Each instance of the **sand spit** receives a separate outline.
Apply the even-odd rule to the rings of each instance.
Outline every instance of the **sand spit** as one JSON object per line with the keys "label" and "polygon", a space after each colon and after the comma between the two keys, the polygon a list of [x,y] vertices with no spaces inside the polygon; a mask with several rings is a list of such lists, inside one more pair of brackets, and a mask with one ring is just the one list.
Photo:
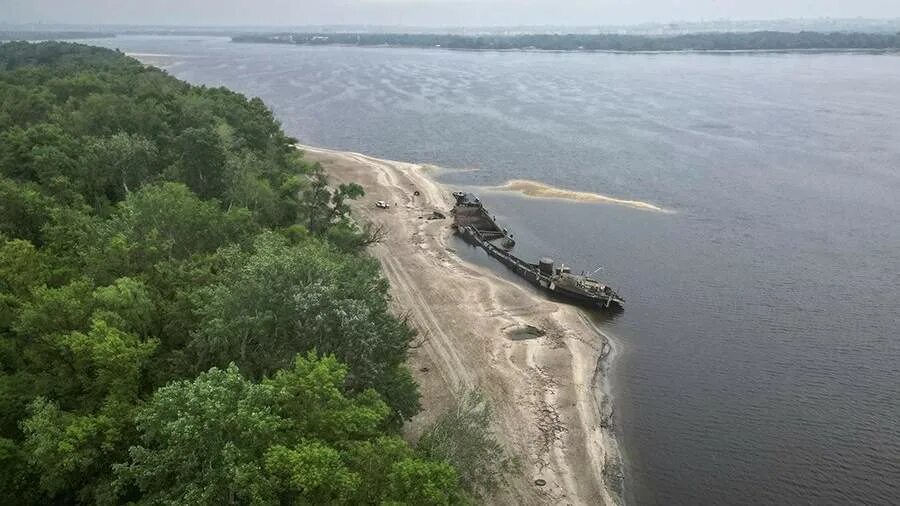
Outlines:
{"label": "sand spit", "polygon": [[579,202],[600,203],[620,205],[642,210],[669,213],[673,212],[647,202],[632,200],[621,199],[595,193],[584,192],[555,187],[540,182],[528,180],[511,180],[502,185],[484,188],[489,191],[503,191],[518,192],[528,196],[540,198],[561,199]]}
{"label": "sand spit", "polygon": [[[611,412],[604,373],[611,344],[576,308],[547,300],[523,284],[502,279],[489,270],[463,261],[454,253],[449,220],[426,220],[433,210],[447,211],[452,204],[449,192],[427,176],[428,170],[421,165],[383,160],[358,154],[301,146],[309,159],[321,162],[335,183],[354,181],[365,187],[366,197],[354,203],[356,215],[386,228],[387,238],[370,250],[380,261],[391,285],[392,303],[398,313],[410,314],[425,342],[411,352],[410,367],[421,387],[424,411],[408,425],[408,436],[413,439],[457,396],[471,387],[481,389],[494,406],[498,432],[511,452],[520,459],[522,467],[491,500],[491,504],[620,504],[619,454],[609,418]],[[389,210],[376,209],[374,201],[383,200],[393,205]],[[539,479],[547,481],[542,487],[534,483]]]}

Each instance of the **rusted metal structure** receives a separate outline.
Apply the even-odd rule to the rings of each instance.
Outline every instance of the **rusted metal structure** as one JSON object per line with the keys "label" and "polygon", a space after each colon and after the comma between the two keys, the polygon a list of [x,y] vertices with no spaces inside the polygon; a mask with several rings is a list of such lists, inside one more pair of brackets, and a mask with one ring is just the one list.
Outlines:
{"label": "rusted metal structure", "polygon": [[[487,211],[478,197],[469,193],[454,192],[456,203],[452,212],[454,216],[454,225],[461,236],[468,242],[484,249],[487,254],[501,262],[518,275],[539,288],[564,298],[596,307],[621,309],[625,301],[612,288],[588,276],[572,274],[569,268],[564,265],[556,266],[551,258],[543,258],[536,264],[527,262],[517,257],[510,252],[516,243],[507,229],[500,227]],[[499,242],[500,246],[494,243]]]}

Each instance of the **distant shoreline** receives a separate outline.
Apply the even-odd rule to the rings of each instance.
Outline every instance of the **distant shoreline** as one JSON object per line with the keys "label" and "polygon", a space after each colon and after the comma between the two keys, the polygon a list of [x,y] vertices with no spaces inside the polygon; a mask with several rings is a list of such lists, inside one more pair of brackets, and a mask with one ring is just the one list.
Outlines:
{"label": "distant shoreline", "polygon": [[900,54],[900,48],[870,49],[790,49],[726,50],[657,50],[653,51],[625,50],[556,50],[534,49],[477,49],[383,45],[362,46],[351,44],[293,44],[261,41],[257,42],[241,41],[231,41],[240,44],[258,44],[291,45],[306,47],[325,48],[329,47],[371,49],[410,49],[481,53],[525,53],[548,54],[613,54],[630,55],[699,54],[721,55],[762,54],[807,54],[811,55],[820,54]]}
{"label": "distant shoreline", "polygon": [[887,52],[900,52],[900,34],[831,32],[779,32],[761,31],[737,33],[729,32],[699,33],[670,36],[627,35],[621,34],[570,34],[488,35],[484,36],[390,33],[280,33],[236,35],[230,39],[236,43],[271,43],[314,47],[321,46],[436,49],[478,51],[515,52],[654,53],[761,53],[772,52],[776,53]]}

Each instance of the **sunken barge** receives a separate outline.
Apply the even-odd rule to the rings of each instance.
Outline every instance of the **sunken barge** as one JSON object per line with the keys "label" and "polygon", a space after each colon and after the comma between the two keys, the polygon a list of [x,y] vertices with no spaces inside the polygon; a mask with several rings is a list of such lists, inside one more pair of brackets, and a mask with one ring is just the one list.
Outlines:
{"label": "sunken barge", "polygon": [[454,226],[464,240],[483,249],[488,255],[496,259],[525,280],[543,290],[565,299],[595,307],[614,309],[622,309],[625,301],[610,287],[584,274],[580,275],[572,274],[569,267],[562,265],[556,267],[553,260],[549,258],[541,258],[537,264],[527,262],[515,256],[511,251],[515,245],[513,237],[506,229],[499,226],[496,221],[487,211],[477,196],[462,192],[453,192],[456,202],[452,212],[454,216]]}

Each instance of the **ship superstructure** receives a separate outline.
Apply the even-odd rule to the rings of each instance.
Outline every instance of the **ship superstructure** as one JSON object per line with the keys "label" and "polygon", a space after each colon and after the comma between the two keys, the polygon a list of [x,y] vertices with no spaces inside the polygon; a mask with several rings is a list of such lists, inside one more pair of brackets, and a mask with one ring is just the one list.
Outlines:
{"label": "ship superstructure", "polygon": [[564,265],[556,266],[551,258],[541,258],[537,264],[527,262],[515,256],[511,251],[515,244],[512,234],[505,228],[498,225],[495,218],[489,214],[478,197],[470,193],[454,192],[456,203],[452,212],[454,216],[454,224],[459,234],[468,242],[484,249],[488,254],[502,263],[521,277],[542,289],[564,298],[605,308],[623,308],[624,300],[611,287],[587,275],[573,274],[570,268]]}

